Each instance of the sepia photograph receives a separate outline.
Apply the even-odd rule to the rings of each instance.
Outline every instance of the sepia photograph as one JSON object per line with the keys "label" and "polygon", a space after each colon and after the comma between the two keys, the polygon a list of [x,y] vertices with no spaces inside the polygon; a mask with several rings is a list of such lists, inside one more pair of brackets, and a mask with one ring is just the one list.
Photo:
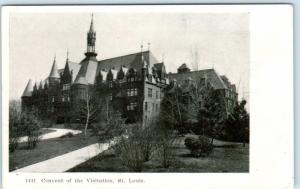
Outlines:
{"label": "sepia photograph", "polygon": [[136,12],[112,13],[108,12],[72,13],[14,13],[9,15],[10,60],[9,71],[9,170],[15,172],[33,172],[44,173],[67,172],[188,172],[210,173],[219,172],[249,172],[249,138],[250,134],[249,109],[249,13],[203,13],[180,11],[182,12]]}

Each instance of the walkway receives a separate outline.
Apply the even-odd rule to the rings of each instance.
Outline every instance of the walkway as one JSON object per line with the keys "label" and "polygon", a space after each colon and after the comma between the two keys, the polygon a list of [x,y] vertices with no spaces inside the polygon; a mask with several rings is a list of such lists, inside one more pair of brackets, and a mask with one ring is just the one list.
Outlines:
{"label": "walkway", "polygon": [[106,143],[100,143],[93,144],[83,148],[64,154],[60,156],[31,165],[14,171],[12,172],[21,172],[34,173],[32,172],[41,173],[53,173],[64,172],[82,163],[95,156],[108,149],[110,145],[109,141]]}
{"label": "walkway", "polygon": [[[68,133],[73,133],[71,134],[76,135],[82,133],[82,131],[78,130],[68,129],[64,129],[50,128],[46,128],[44,129],[54,130],[54,132],[52,132],[41,135],[40,140],[44,140],[53,138],[57,138],[62,136]],[[26,135],[25,137],[21,137],[19,141],[20,143],[23,142],[27,142],[27,138],[28,138]]]}

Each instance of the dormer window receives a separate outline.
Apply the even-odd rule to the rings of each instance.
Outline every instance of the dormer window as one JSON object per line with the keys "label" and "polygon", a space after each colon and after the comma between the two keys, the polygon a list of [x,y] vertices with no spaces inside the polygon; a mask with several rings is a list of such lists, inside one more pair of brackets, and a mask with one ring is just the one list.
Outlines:
{"label": "dormer window", "polygon": [[63,90],[70,90],[70,83],[66,84],[63,84]]}
{"label": "dormer window", "polygon": [[127,106],[127,110],[135,110],[137,106],[137,102],[132,102]]}

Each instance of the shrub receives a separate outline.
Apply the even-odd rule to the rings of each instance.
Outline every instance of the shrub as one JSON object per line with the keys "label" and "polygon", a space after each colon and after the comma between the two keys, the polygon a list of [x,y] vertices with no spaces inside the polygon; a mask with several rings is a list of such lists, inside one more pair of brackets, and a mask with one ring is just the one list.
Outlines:
{"label": "shrub", "polygon": [[22,135],[22,128],[20,128],[19,124],[21,115],[20,102],[13,100],[14,101],[10,101],[9,106],[9,150],[10,152],[14,152],[17,148],[18,147],[19,139]]}
{"label": "shrub", "polygon": [[143,161],[145,162],[150,160],[151,159],[152,159],[156,146],[156,144],[157,134],[154,126],[152,124],[154,123],[152,123],[143,128],[141,124],[137,124],[133,127],[132,132],[131,138],[132,138],[138,141],[139,143],[140,149],[143,157]]}
{"label": "shrub", "polygon": [[37,143],[38,143],[40,138],[39,136],[40,136],[38,131],[34,131],[30,132],[30,135],[28,135],[27,147],[30,149],[32,149],[36,147]]}
{"label": "shrub", "polygon": [[24,135],[28,137],[27,143],[27,147],[30,149],[35,148],[38,142],[39,142],[40,132],[39,133],[41,123],[40,122],[33,112],[26,112],[21,114],[20,120],[18,124],[19,128],[21,129],[24,134]]}
{"label": "shrub", "polygon": [[157,154],[162,167],[167,168],[172,164],[174,160],[174,156],[172,148],[172,141],[168,139],[162,139],[158,144],[157,150]]}
{"label": "shrub", "polygon": [[120,158],[122,162],[129,170],[137,172],[141,172],[143,167],[144,157],[140,147],[140,142],[134,138],[129,138],[121,137],[121,138],[118,143],[114,146],[115,152]]}
{"label": "shrub", "polygon": [[19,139],[18,137],[13,137],[9,138],[9,150],[10,152],[14,152],[18,147]]}
{"label": "shrub", "polygon": [[208,138],[203,136],[199,136],[199,138],[187,137],[185,140],[185,145],[191,152],[192,156],[197,157],[202,157],[207,156],[212,152],[213,148],[213,147]]}
{"label": "shrub", "polygon": [[61,136],[60,138],[69,138],[74,137],[74,134],[71,132],[67,132],[67,133]]}

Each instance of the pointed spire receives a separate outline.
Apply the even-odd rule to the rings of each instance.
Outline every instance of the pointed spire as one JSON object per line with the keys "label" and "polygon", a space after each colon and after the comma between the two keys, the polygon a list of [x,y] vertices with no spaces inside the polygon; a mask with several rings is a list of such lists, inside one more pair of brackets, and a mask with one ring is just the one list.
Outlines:
{"label": "pointed spire", "polygon": [[37,91],[37,83],[35,82],[33,89],[33,91]]}
{"label": "pointed spire", "polygon": [[66,62],[70,61],[69,60],[69,49],[67,47],[67,55]]}
{"label": "pointed spire", "polygon": [[93,14],[92,12],[91,18],[91,22],[90,26],[89,33],[94,33],[93,20]]}
{"label": "pointed spire", "polygon": [[54,78],[59,78],[58,69],[57,70],[56,59],[56,55],[55,55],[53,63],[50,74],[49,73],[49,77]]}
{"label": "pointed spire", "polygon": [[69,63],[67,59],[67,61],[63,72],[64,76],[66,74],[71,74],[69,66]]}
{"label": "pointed spire", "polygon": [[30,78],[29,80],[22,95],[22,97],[28,97],[32,96],[33,86],[32,85],[32,81]]}
{"label": "pointed spire", "polygon": [[48,89],[48,80],[45,80],[44,87],[44,89]]}
{"label": "pointed spire", "polygon": [[42,79],[39,83],[39,87],[38,88],[39,90],[43,89]]}

